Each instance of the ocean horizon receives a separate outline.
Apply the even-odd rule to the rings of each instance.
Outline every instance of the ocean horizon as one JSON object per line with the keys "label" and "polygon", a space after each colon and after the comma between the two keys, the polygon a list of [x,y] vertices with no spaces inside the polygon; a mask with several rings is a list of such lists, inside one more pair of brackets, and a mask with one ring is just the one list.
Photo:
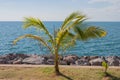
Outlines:
{"label": "ocean horizon", "polygon": [[[80,56],[113,56],[120,56],[120,26],[120,22],[103,22],[105,21],[100,22],[90,21],[85,22],[89,25],[92,25],[97,26],[107,31],[107,36],[103,38],[96,39],[92,39],[88,41],[82,42],[84,41],[79,41],[75,47],[71,48],[66,51],[66,54],[74,54]],[[29,28],[25,30],[22,27],[23,24],[22,21],[0,21],[0,55],[11,53],[16,53],[33,54],[46,54],[51,53],[37,41],[32,39],[23,39],[18,42],[17,45],[13,45],[13,40],[20,36],[24,35],[25,34],[29,34],[42,35],[40,36],[45,37],[43,33],[42,32],[37,30],[37,32],[35,28]],[[53,33],[53,29],[55,28],[59,28],[62,23],[62,21],[43,21],[48,30],[52,33],[51,34]],[[61,50],[60,54],[64,54]]]}

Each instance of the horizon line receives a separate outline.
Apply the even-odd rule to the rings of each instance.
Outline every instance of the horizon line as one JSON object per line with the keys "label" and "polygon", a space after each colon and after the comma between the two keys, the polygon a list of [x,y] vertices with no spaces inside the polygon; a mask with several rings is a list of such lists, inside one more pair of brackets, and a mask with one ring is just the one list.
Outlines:
{"label": "horizon line", "polygon": [[[0,20],[0,22],[23,22],[25,20]],[[65,20],[42,20],[40,21],[47,22],[45,21],[52,22],[63,22]],[[120,22],[120,21],[94,21],[90,20],[92,21],[88,20],[84,22]]]}

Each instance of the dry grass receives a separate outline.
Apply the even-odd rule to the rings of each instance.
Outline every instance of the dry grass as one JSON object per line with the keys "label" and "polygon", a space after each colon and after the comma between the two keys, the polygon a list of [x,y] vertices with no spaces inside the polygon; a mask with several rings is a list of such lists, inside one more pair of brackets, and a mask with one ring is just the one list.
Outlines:
{"label": "dry grass", "polygon": [[[79,67],[81,68],[77,67],[79,68],[71,67],[61,67],[60,70],[63,75],[61,76],[56,76],[54,73],[54,68],[52,67],[0,67],[0,80],[101,80],[103,79],[104,75],[103,70],[102,68],[83,68]],[[108,70],[108,72],[111,76],[111,79],[108,79],[104,78],[106,80],[120,80],[120,68],[112,68]]]}

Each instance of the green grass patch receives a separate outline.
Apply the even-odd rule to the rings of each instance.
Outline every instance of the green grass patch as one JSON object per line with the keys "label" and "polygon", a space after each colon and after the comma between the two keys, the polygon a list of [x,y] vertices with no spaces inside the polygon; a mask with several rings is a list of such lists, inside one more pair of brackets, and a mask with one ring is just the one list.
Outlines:
{"label": "green grass patch", "polygon": [[[33,68],[27,67],[29,68],[21,67],[0,67],[0,80],[102,80],[105,75],[103,72],[103,69],[101,68],[78,68],[72,67],[74,68],[70,67],[61,67],[60,70],[62,74],[62,76],[56,76],[54,73],[54,68],[52,67],[41,67],[37,68],[33,67],[35,68],[31,67]],[[118,69],[114,68],[114,69],[112,68],[110,69],[108,69],[108,73],[109,73],[111,79],[109,80],[120,80],[120,68],[116,68]]]}

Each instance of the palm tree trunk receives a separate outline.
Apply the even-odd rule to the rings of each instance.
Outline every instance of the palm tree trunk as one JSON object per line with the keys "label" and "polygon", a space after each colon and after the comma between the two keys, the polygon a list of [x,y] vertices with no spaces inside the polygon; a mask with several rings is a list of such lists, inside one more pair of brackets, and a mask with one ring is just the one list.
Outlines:
{"label": "palm tree trunk", "polygon": [[55,50],[55,63],[54,68],[55,66],[55,71],[56,75],[59,75],[60,74],[59,67],[59,61],[58,52],[59,51]]}

